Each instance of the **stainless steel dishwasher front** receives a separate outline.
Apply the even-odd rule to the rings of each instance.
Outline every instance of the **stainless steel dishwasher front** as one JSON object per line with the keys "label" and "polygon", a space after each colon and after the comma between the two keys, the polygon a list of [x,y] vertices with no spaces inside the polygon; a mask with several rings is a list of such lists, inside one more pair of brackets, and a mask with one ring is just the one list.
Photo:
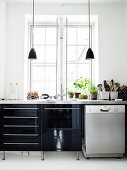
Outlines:
{"label": "stainless steel dishwasher front", "polygon": [[125,106],[123,105],[86,105],[84,111],[85,109],[84,118],[84,137],[83,152],[86,158],[87,157],[122,157],[125,152]]}

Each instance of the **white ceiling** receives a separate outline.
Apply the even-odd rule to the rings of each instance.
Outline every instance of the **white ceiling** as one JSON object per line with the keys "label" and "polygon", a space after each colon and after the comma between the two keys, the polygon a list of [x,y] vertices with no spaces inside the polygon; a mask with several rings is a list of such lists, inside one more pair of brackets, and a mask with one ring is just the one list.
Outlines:
{"label": "white ceiling", "polygon": [[[60,3],[63,4],[84,4],[88,2],[88,0],[35,0],[35,2],[43,3],[47,3],[60,4]],[[127,1],[127,0],[91,0],[91,3],[126,3]],[[15,3],[20,2],[21,3],[22,2],[29,3],[27,2],[32,2],[32,0],[6,0],[4,1],[11,2],[17,2]]]}

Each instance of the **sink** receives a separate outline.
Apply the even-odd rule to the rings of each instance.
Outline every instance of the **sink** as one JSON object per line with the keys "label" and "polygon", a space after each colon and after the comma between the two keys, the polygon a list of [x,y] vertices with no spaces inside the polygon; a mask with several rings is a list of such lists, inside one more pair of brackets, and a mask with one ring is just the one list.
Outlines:
{"label": "sink", "polygon": [[60,99],[47,99],[46,101],[56,102],[60,101],[60,102],[64,101],[62,102],[71,101],[76,101],[76,99],[62,99],[64,100]]}

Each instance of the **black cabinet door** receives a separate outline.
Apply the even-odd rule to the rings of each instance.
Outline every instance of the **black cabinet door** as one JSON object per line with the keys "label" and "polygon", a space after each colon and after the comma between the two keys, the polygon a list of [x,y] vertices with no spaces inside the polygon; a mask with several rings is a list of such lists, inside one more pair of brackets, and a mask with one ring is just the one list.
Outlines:
{"label": "black cabinet door", "polygon": [[127,104],[125,107],[125,153],[127,156]]}
{"label": "black cabinet door", "polygon": [[2,139],[3,137],[2,144],[3,150],[8,151],[12,150],[13,151],[28,151],[41,150],[41,117],[40,119],[41,113],[41,106],[39,105],[30,105],[24,104],[26,105],[21,105],[15,104],[17,105],[3,105],[2,108],[2,118],[3,122],[2,127],[3,125]]}
{"label": "black cabinet door", "polygon": [[79,105],[44,105],[42,111],[42,150],[45,151],[80,151],[82,146],[81,127],[81,110]]}
{"label": "black cabinet door", "polygon": [[2,118],[1,105],[0,106],[0,152],[2,149]]}

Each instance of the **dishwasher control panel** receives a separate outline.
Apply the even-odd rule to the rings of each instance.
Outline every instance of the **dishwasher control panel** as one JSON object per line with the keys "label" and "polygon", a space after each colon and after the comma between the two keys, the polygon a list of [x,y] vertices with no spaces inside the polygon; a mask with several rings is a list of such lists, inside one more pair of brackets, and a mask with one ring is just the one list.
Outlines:
{"label": "dishwasher control panel", "polygon": [[86,108],[86,113],[105,113],[103,112],[107,113],[105,112],[110,113],[115,113],[113,112],[118,113],[124,113],[125,111],[125,105],[87,105]]}

